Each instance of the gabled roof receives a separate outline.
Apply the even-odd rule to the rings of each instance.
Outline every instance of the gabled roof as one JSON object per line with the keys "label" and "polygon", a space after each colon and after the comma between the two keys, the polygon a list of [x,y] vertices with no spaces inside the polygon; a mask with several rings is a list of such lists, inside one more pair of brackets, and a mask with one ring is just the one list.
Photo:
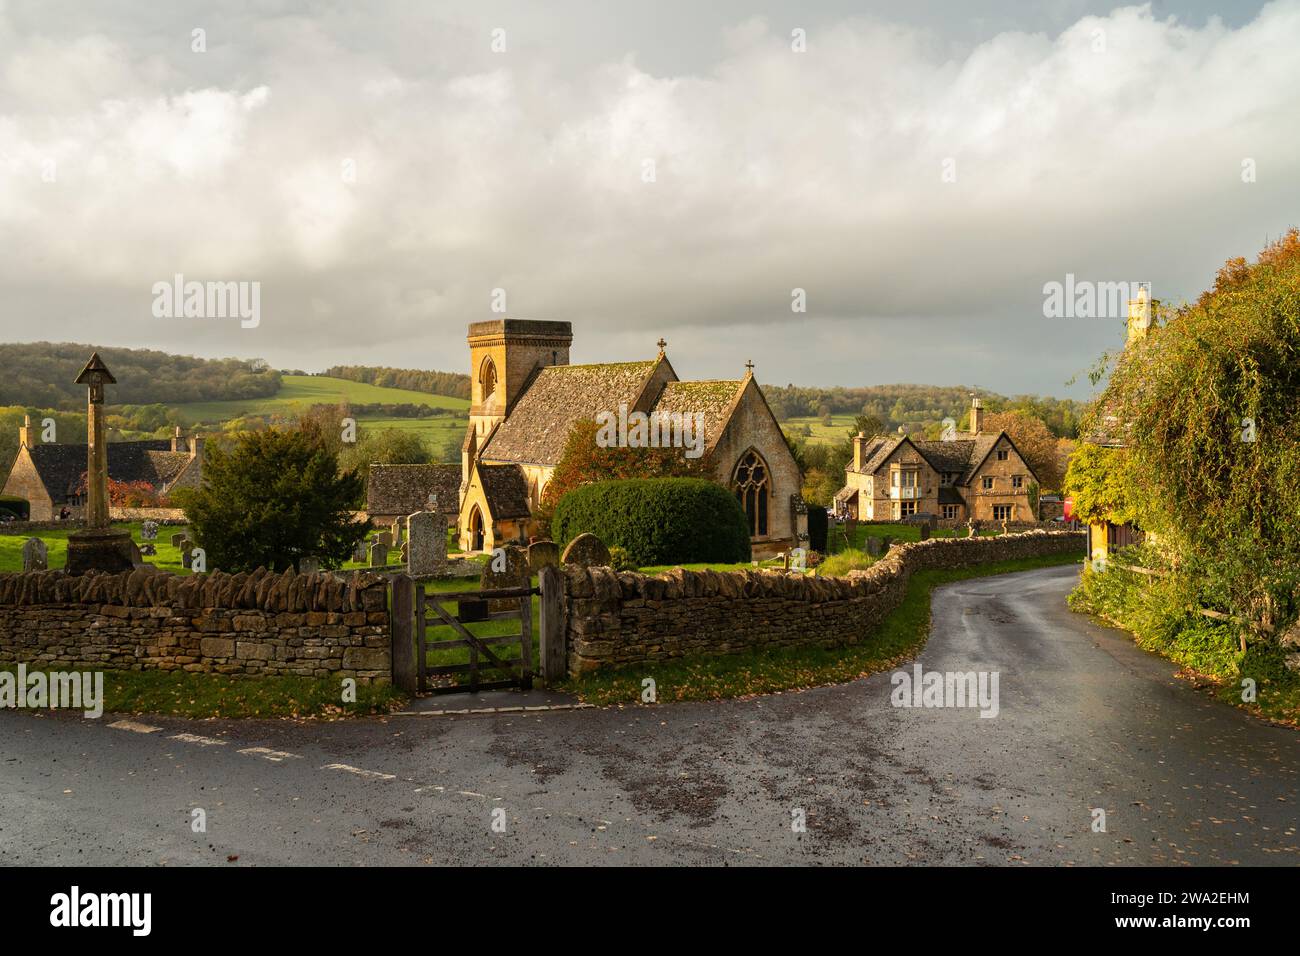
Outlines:
{"label": "gabled roof", "polygon": [[651,409],[662,414],[688,414],[699,413],[703,416],[705,444],[705,453],[711,451],[721,437],[734,408],[741,396],[748,380],[735,380],[693,381],[671,381],[665,384]]}
{"label": "gabled roof", "polygon": [[585,365],[556,365],[539,369],[506,418],[483,443],[479,458],[490,461],[558,465],[572,425],[583,420],[592,420],[602,411],[617,413],[622,402],[632,409],[641,398],[659,363],[666,360],[662,358],[650,361]]}
{"label": "gabled roof", "polygon": [[[872,475],[905,442],[911,445],[924,460],[937,472],[957,475],[956,484],[967,485],[1001,439],[1005,437],[1014,449],[1014,443],[1004,431],[993,434],[980,434],[950,441],[934,440],[913,440],[906,436],[884,439],[873,439],[863,451],[864,463],[860,473]],[[1027,461],[1024,465],[1037,480]],[[1015,448],[1023,461],[1024,456]],[[851,463],[847,470],[852,470]]]}
{"label": "gabled roof", "polygon": [[456,511],[459,504],[459,488],[462,476],[460,464],[371,464],[367,481],[367,512],[372,515],[407,515],[426,509],[429,495],[437,494],[439,508],[446,514]]}
{"label": "gabled roof", "polygon": [[522,468],[516,464],[488,464],[478,463],[476,467],[489,511],[493,520],[528,517],[531,513],[528,491]]}
{"label": "gabled roof", "polygon": [[[165,489],[185,468],[191,460],[188,452],[172,452],[170,439],[125,442],[109,442],[107,449],[108,477],[120,482],[145,482],[159,490]],[[76,492],[82,475],[87,471],[87,444],[37,443],[28,450],[41,483],[52,501],[60,503]]]}

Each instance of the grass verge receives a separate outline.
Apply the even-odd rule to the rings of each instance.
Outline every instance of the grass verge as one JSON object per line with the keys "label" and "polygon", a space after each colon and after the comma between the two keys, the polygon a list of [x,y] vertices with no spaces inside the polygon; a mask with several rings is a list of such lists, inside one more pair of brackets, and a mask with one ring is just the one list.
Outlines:
{"label": "grass verge", "polygon": [[[287,676],[239,676],[167,671],[134,671],[104,670],[104,709],[106,713],[155,714],[195,718],[307,718],[328,719],[386,713],[406,698],[389,685],[357,685],[355,703],[343,703],[340,679]],[[67,667],[27,664],[27,671],[67,671]],[[15,665],[5,664],[0,671],[16,672]]]}
{"label": "grass verge", "polygon": [[785,648],[636,665],[592,673],[564,683],[559,689],[576,695],[584,702],[600,705],[640,702],[643,678],[654,678],[659,702],[735,698],[847,682],[893,667],[915,656],[926,641],[930,627],[930,594],[936,586],[967,579],[1082,562],[1079,556],[1070,554],[1009,561],[965,569],[921,571],[911,575],[903,602],[876,631],[858,644],[833,648]]}

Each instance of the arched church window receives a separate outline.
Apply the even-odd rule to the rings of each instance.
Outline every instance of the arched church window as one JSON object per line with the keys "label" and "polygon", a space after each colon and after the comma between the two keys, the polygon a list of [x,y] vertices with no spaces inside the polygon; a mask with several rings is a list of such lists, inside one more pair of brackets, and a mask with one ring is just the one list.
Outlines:
{"label": "arched church window", "polygon": [[482,400],[487,401],[495,391],[497,383],[497,371],[494,363],[489,356],[483,362],[480,374],[480,383]]}
{"label": "arched church window", "polygon": [[767,466],[754,450],[750,450],[740,459],[733,474],[733,489],[746,515],[751,536],[762,536],[768,533],[769,476]]}

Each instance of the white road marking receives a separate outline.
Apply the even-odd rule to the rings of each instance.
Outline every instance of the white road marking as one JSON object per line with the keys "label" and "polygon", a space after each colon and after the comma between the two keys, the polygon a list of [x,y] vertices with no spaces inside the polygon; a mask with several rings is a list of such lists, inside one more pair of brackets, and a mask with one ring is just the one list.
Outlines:
{"label": "white road marking", "polygon": [[388,780],[396,779],[396,775],[354,767],[349,765],[338,763],[324,765],[321,769],[336,770],[342,771],[369,778]]}
{"label": "white road marking", "polygon": [[188,733],[182,733],[171,736],[169,739],[178,740],[184,742],[197,744],[203,746],[223,746],[228,744],[228,741],[214,738],[205,737]]}
{"label": "white road marking", "polygon": [[145,734],[162,731],[161,727],[154,726],[127,720],[119,720],[108,725],[112,728]]}
{"label": "white road marking", "polygon": [[287,758],[297,759],[301,759],[300,756],[291,753],[272,750],[264,747],[250,747],[237,751],[242,754],[256,755],[273,762],[280,762]]}

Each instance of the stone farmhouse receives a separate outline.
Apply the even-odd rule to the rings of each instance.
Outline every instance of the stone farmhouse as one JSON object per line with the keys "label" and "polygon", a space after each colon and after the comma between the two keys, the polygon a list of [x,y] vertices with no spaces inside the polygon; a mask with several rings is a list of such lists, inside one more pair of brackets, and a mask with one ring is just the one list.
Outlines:
{"label": "stone farmhouse", "polygon": [[931,515],[941,519],[993,521],[1037,521],[1030,503],[1030,485],[1039,481],[1006,432],[991,434],[982,432],[983,410],[981,399],[973,398],[970,416],[970,432],[957,434],[953,440],[923,440],[902,436],[869,438],[860,433],[853,439],[854,457],[846,469],[846,484],[835,497],[836,510],[859,520],[899,520],[918,515]]}
{"label": "stone farmhouse", "polygon": [[462,448],[458,535],[462,551],[483,551],[511,541],[526,541],[538,531],[534,516],[574,424],[626,407],[630,412],[701,415],[704,429],[702,457],[719,483],[734,491],[746,512],[755,555],[767,555],[794,546],[806,532],[806,514],[800,497],[801,475],[778,424],[748,366],[743,379],[719,381],[681,381],[665,354],[666,343],[660,340],[658,356],[648,361],[582,365],[568,364],[572,334],[569,322],[504,319],[470,324],[468,337],[472,385],[470,420]]}
{"label": "stone farmhouse", "polygon": [[[30,517],[32,521],[53,520],[67,507],[70,517],[80,517],[85,504],[81,481],[87,470],[87,445],[35,441],[29,416],[19,430],[19,449],[3,488],[3,494],[25,498],[30,503]],[[129,483],[144,482],[162,497],[177,488],[197,486],[201,481],[204,439],[194,436],[183,438],[178,427],[172,439],[110,442],[107,449],[108,477],[113,481]]]}

